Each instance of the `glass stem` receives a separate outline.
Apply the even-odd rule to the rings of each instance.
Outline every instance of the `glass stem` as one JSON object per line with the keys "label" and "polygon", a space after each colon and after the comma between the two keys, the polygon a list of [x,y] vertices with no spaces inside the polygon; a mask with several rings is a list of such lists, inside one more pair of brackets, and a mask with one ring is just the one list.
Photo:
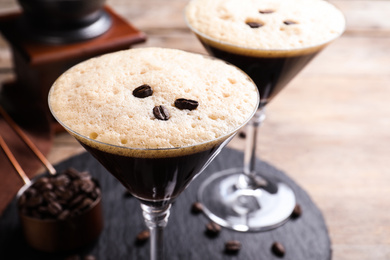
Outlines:
{"label": "glass stem", "polygon": [[143,211],[143,214],[146,225],[150,231],[150,239],[151,243],[150,250],[150,260],[164,260],[163,243],[163,233],[164,229],[167,224],[170,212],[171,204],[169,204],[159,207],[153,207],[145,205],[141,203],[141,207]]}
{"label": "glass stem", "polygon": [[256,171],[255,167],[256,161],[256,154],[258,134],[258,129],[262,123],[265,119],[265,107],[257,109],[258,110],[252,119],[248,122],[247,126],[246,142],[244,154],[244,168],[243,170],[246,177],[246,186],[254,186],[254,187],[258,186],[260,181],[256,175]]}

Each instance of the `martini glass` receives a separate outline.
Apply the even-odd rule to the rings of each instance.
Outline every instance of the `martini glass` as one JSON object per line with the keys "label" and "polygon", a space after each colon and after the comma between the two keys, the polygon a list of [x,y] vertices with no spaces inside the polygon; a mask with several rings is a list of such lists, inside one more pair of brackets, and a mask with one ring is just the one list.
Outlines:
{"label": "martini glass", "polygon": [[[146,224],[150,231],[151,236],[150,259],[155,260],[159,260],[164,259],[163,244],[163,232],[164,228],[167,224],[172,202],[180,195],[194,178],[203,171],[218,154],[221,150],[250,119],[255,113],[259,100],[259,96],[253,105],[252,112],[248,113],[244,121],[222,136],[211,138],[207,141],[200,142],[193,145],[173,147],[174,148],[135,148],[117,145],[99,141],[79,133],[67,124],[60,120],[53,108],[52,94],[53,88],[49,92],[49,106],[53,115],[60,124],[93,156],[114,176],[126,187],[129,192],[140,201],[144,219]],[[254,83],[245,75],[246,80],[251,82],[254,87]],[[204,56],[208,59],[212,58]]]}
{"label": "martini glass", "polygon": [[[339,36],[342,32],[326,41],[305,47],[291,48],[252,48],[219,40],[203,33],[193,26],[189,20],[186,11],[186,21],[188,26],[197,37],[210,55],[224,60],[239,67],[250,76],[257,86],[260,94],[260,104],[255,115],[247,125],[246,145],[244,153],[243,168],[230,169],[215,173],[203,182],[198,192],[198,200],[203,204],[204,212],[210,219],[222,226],[238,231],[263,231],[275,228],[285,223],[289,218],[296,205],[296,200],[293,190],[286,184],[265,173],[258,171],[255,167],[258,133],[258,129],[265,119],[265,109],[268,103],[324,48]],[[247,24],[256,29],[264,24]],[[264,14],[271,14],[274,10],[264,10]]]}

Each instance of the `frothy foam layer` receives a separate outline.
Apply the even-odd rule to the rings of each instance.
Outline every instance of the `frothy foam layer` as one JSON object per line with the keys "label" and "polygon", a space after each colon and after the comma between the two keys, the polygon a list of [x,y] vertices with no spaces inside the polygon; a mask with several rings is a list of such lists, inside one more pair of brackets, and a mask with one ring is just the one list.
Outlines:
{"label": "frothy foam layer", "polygon": [[[199,55],[177,50],[157,48],[143,48],[112,53],[88,60],[73,67],[55,81],[49,95],[49,104],[54,115],[67,128],[81,136],[75,136],[81,141],[98,148],[100,142],[122,147],[153,149],[184,147],[206,142],[230,134],[248,120],[257,108],[258,98],[256,87],[246,74],[224,62]],[[198,101],[199,105],[195,110],[178,109],[173,102],[180,98]],[[133,90],[146,83],[153,89],[153,95],[144,98],[134,97]],[[170,118],[166,121],[157,119],[153,112],[153,107],[164,105],[169,110]],[[125,153],[125,149],[115,147],[104,147],[112,152]],[[87,139],[99,141],[94,142]]]}
{"label": "frothy foam layer", "polygon": [[[300,52],[302,48],[312,48],[326,43],[336,38],[344,31],[345,25],[345,20],[343,15],[337,8],[325,1],[321,0],[254,0],[250,1],[234,0],[192,0],[188,5],[186,9],[186,19],[191,28],[204,40],[209,44],[216,45],[216,41],[227,44],[231,44],[230,48],[236,52],[240,52],[240,48],[253,49],[251,54],[258,52],[264,52],[264,50],[272,50],[295,51]],[[224,49],[230,47],[225,45]],[[270,52],[268,56],[273,56]]]}

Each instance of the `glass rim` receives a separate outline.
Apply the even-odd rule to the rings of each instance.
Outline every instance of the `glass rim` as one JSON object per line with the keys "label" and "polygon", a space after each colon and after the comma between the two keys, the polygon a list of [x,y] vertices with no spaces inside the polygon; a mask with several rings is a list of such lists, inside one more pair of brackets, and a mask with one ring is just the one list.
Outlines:
{"label": "glass rim", "polygon": [[345,32],[346,28],[346,20],[345,16],[338,7],[331,3],[328,3],[333,6],[338,10],[339,10],[343,17],[344,25],[340,33],[331,38],[327,40],[314,45],[310,45],[302,47],[290,48],[262,48],[250,47],[246,47],[242,45],[235,44],[214,38],[204,33],[193,27],[187,18],[187,10],[189,7],[190,2],[193,2],[197,0],[191,0],[187,5],[184,10],[184,19],[187,25],[191,31],[200,36],[212,42],[215,42],[222,45],[227,46],[234,48],[239,49],[250,51],[267,51],[274,52],[278,53],[278,52],[282,53],[287,52],[298,52],[316,48],[320,48],[320,47],[329,43],[338,38]]}
{"label": "glass rim", "polygon": [[257,86],[251,78],[242,70],[236,66],[232,64],[218,58],[211,56],[203,54],[194,53],[192,54],[200,55],[204,57],[213,59],[218,60],[228,65],[232,66],[239,71],[245,75],[252,84],[257,94],[256,97],[256,104],[254,107],[254,109],[245,121],[236,127],[232,130],[216,138],[198,143],[184,146],[176,147],[154,148],[149,148],[131,147],[112,144],[92,139],[75,131],[68,126],[58,118],[52,108],[50,100],[51,98],[51,94],[54,88],[54,82],[50,88],[48,95],[48,106],[51,113],[55,120],[69,132],[86,140],[92,143],[95,143],[114,148],[121,149],[137,151],[171,151],[183,149],[187,149],[193,147],[200,146],[215,142],[220,139],[225,139],[232,135],[249,122],[258,110],[260,103],[261,98]]}

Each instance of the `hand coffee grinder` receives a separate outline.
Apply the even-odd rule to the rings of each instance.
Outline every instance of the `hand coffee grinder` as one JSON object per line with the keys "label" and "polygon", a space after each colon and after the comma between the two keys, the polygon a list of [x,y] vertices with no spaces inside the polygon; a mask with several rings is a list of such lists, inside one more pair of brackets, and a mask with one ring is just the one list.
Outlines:
{"label": "hand coffee grinder", "polygon": [[11,13],[0,16],[0,31],[11,47],[13,61],[16,78],[14,82],[3,84],[2,91],[0,95],[0,103],[12,113],[26,117],[27,112],[36,111],[48,114],[47,97],[49,89],[54,81],[67,69],[83,60],[106,53],[130,48],[133,44],[144,42],[146,38],[145,34],[139,31],[105,4],[105,0],[17,0],[22,8],[22,12]]}

